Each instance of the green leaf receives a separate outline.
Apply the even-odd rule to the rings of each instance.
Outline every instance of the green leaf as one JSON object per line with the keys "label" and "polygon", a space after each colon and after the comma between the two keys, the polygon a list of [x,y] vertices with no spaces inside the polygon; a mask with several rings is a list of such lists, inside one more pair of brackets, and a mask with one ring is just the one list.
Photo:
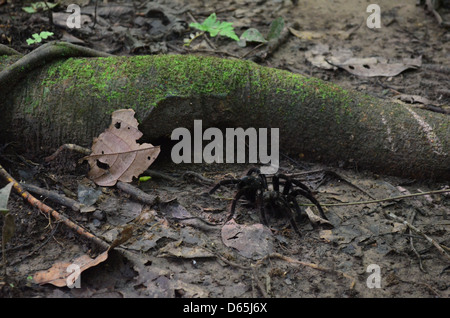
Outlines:
{"label": "green leaf", "polygon": [[26,12],[31,14],[36,13],[36,10],[34,8],[30,7],[22,7],[22,10]]}
{"label": "green leaf", "polygon": [[54,33],[52,32],[47,31],[43,31],[39,34],[36,33],[32,34],[33,39],[30,38],[26,40],[28,45],[34,44],[35,43],[40,42],[43,40],[41,39],[46,39],[50,36],[54,35]]}
{"label": "green leaf", "polygon": [[[212,13],[202,24],[204,27],[208,28],[212,28],[216,27],[221,23],[217,21],[216,13]],[[205,31],[207,31],[206,29]]]}
{"label": "green leaf", "polygon": [[140,182],[143,182],[147,181],[151,179],[151,176],[141,176],[139,179]]}
{"label": "green leaf", "polygon": [[53,32],[43,31],[40,33],[40,37],[43,39],[47,39],[50,35],[51,36],[55,34]]}
{"label": "green leaf", "polygon": [[49,9],[50,8],[51,9],[57,6],[59,4],[57,3],[53,3],[47,2],[47,5],[45,2],[41,1],[39,2],[31,3],[31,6],[29,7],[22,7],[22,11],[23,10],[28,13],[32,14],[37,12],[40,11],[45,11]]}
{"label": "green leaf", "polygon": [[226,36],[233,39],[233,40],[238,41],[239,39],[237,35],[235,34],[234,29],[231,22],[223,22],[217,21],[216,13],[212,13],[202,24],[196,23],[191,23],[189,26],[197,29],[201,31],[208,32],[212,38],[218,35]]}
{"label": "green leaf", "polygon": [[282,17],[278,17],[278,18],[274,20],[271,24],[269,32],[267,36],[267,38],[269,41],[273,39],[279,38],[283,29],[285,25],[284,20]]}
{"label": "green leaf", "polygon": [[249,28],[241,35],[239,43],[238,42],[239,46],[245,47],[246,43],[247,42],[251,42],[266,43],[267,41],[264,37],[257,29],[253,28]]}

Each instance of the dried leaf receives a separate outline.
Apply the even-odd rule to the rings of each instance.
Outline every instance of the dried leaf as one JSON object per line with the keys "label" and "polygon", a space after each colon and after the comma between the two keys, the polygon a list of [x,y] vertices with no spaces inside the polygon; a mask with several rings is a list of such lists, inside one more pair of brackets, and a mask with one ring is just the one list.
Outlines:
{"label": "dried leaf", "polygon": [[394,98],[404,102],[414,104],[412,103],[428,104],[432,104],[434,103],[430,100],[424,97],[417,95],[401,94],[397,96]]}
{"label": "dried leaf", "polygon": [[[93,259],[87,255],[83,255],[77,258],[71,262],[63,262],[55,263],[50,269],[38,272],[33,276],[33,281],[36,283],[41,285],[46,284],[51,284],[58,287],[72,286],[84,270],[89,268],[95,266],[104,261],[108,258],[108,250]],[[70,266],[74,265],[78,266],[79,270],[73,271]]]}
{"label": "dried leaf", "polygon": [[247,258],[254,259],[260,259],[273,252],[274,246],[273,248],[272,234],[269,229],[261,224],[244,225],[238,224],[232,219],[223,226],[221,233],[223,243],[228,247],[235,248],[239,254]]}
{"label": "dried leaf", "polygon": [[13,185],[13,183],[11,182],[4,187],[0,189],[0,212],[7,212],[8,210],[7,205],[10,194],[11,189]]}
{"label": "dried leaf", "polygon": [[322,218],[314,213],[310,207],[309,207],[305,209],[305,211],[309,219],[312,223],[325,224],[332,226],[334,226],[327,220]]}
{"label": "dried leaf", "polygon": [[155,147],[149,143],[139,144],[136,141],[143,135],[138,129],[138,123],[134,116],[135,112],[131,109],[124,109],[113,112],[112,116],[112,122],[109,128],[93,141],[92,154],[84,158],[88,160],[90,167],[89,176],[97,185],[104,186],[111,186],[115,185],[117,181],[127,182],[131,182],[133,177],[137,177],[147,169],[152,164],[159,154],[160,150],[159,146]]}
{"label": "dried leaf", "polygon": [[336,69],[338,68],[330,64],[326,61],[326,55],[330,54],[330,49],[328,45],[319,43],[315,45],[311,48],[311,49],[305,52],[305,57],[309,63],[310,62],[313,65],[320,68],[325,69]]}
{"label": "dried leaf", "polygon": [[171,242],[167,244],[159,250],[158,257],[171,257],[188,259],[203,258],[207,258],[216,257],[213,253],[199,246],[190,247],[182,245],[182,241],[180,239],[179,241]]}
{"label": "dried leaf", "polygon": [[390,63],[382,61],[376,58],[370,58],[369,61],[366,59],[352,58],[348,60],[341,62],[336,62],[331,58],[326,61],[335,66],[337,66],[347,71],[352,74],[359,76],[370,77],[383,76],[388,77],[395,76],[408,69],[416,69],[421,66],[421,57],[419,57],[415,59],[405,59],[401,62],[397,63]]}
{"label": "dried leaf", "polygon": [[121,232],[106,251],[100,254],[94,259],[87,255],[83,255],[75,259],[71,262],[57,262],[49,270],[40,271],[34,274],[33,279],[34,282],[41,285],[46,284],[51,284],[58,287],[73,286],[76,281],[83,271],[87,269],[95,266],[107,260],[109,251],[128,240],[133,235],[133,228],[131,225],[127,225]]}
{"label": "dried leaf", "polygon": [[323,38],[325,34],[323,32],[311,31],[307,30],[301,31],[288,27],[289,31],[295,36],[303,40],[307,40],[318,39]]}

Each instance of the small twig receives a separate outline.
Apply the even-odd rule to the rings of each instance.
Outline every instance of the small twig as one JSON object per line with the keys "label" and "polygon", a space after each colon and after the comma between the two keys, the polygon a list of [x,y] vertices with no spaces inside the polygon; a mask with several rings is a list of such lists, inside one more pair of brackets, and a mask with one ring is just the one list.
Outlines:
{"label": "small twig", "polygon": [[[439,194],[443,193],[450,192],[450,189],[445,189],[441,190],[437,190],[433,191],[416,193],[412,194],[398,196],[381,199],[376,200],[362,201],[355,202],[341,203],[321,203],[321,206],[347,206],[352,205],[369,204],[378,203],[382,202],[393,201],[406,198],[421,196],[429,194]],[[303,206],[315,206],[312,204],[300,204]]]}
{"label": "small twig", "polygon": [[48,13],[49,22],[50,26],[53,26],[53,18],[52,11],[47,2],[48,1],[44,1],[45,6],[47,7]]}
{"label": "small twig", "polygon": [[44,159],[47,162],[54,160],[60,153],[62,151],[66,149],[69,150],[75,151],[85,155],[89,155],[91,153],[91,149],[79,146],[75,144],[65,144],[61,146],[52,154]]}
{"label": "small twig", "polygon": [[[419,262],[419,267],[422,272],[426,273],[426,270],[423,268],[422,259],[420,255],[415,248],[414,243],[414,239],[413,241],[414,236],[412,234],[411,229],[409,229],[411,235],[409,237],[410,247],[413,252],[416,256]],[[411,225],[415,217],[416,212],[413,210],[409,219],[409,223],[410,221]]]}
{"label": "small twig", "polygon": [[144,173],[145,174],[150,176],[153,178],[157,178],[164,179],[171,182],[178,182],[178,179],[171,176],[167,174],[160,171],[147,169]]}
{"label": "small twig", "polygon": [[53,201],[59,204],[69,207],[74,211],[80,211],[81,207],[81,204],[77,201],[60,194],[55,191],[51,191],[44,189],[38,187],[30,184],[22,183],[21,184],[24,189],[30,192],[46,197],[52,201]]}
{"label": "small twig", "polygon": [[223,256],[218,253],[212,251],[208,249],[207,250],[215,254],[217,258],[218,258],[225,263],[233,267],[235,267],[244,270],[250,270],[251,268],[251,267],[239,264],[231,261],[227,259]]}
{"label": "small twig", "polygon": [[15,261],[10,264],[12,266],[21,262],[34,254],[48,243],[52,237],[53,237],[57,230],[59,226],[59,223],[56,223],[56,224],[45,240],[38,246],[32,249],[32,251],[25,255],[21,257]]}
{"label": "small twig", "polygon": [[[203,32],[203,34],[201,35],[203,35],[205,39],[208,44],[212,49],[217,50],[216,46],[208,39],[207,35]],[[191,13],[189,12],[191,11],[187,11],[188,16],[192,19],[193,22],[198,23]]]}
{"label": "small twig", "polygon": [[436,297],[442,298],[442,295],[432,287],[428,284],[423,282],[419,282],[404,280],[405,279],[400,279],[399,278],[400,282],[411,284],[414,285],[418,285],[426,288],[432,292]]}
{"label": "small twig", "polygon": [[243,59],[254,52],[258,49],[264,45],[266,45],[265,41],[264,43],[261,43],[257,45],[246,53],[241,56],[240,59]]}
{"label": "small twig", "polygon": [[352,289],[354,286],[356,282],[355,278],[354,278],[347,274],[333,269],[327,268],[311,263],[300,261],[283,255],[278,253],[271,253],[263,258],[256,262],[255,266],[259,266],[267,259],[274,258],[278,258],[292,264],[300,265],[308,267],[328,273],[332,273],[334,274],[351,280],[350,288]]}
{"label": "small twig", "polygon": [[[251,264],[251,266],[247,266],[243,265],[230,261],[218,253],[211,251],[208,249],[211,253],[215,254],[217,258],[218,258],[227,264],[234,267],[244,270],[252,270],[252,273],[254,273],[254,269],[262,265],[267,259],[276,258],[286,261],[289,263],[308,267],[328,273],[331,273],[351,280],[350,289],[354,289],[353,288],[356,282],[355,278],[354,278],[347,274],[333,269],[327,268],[311,263],[300,261],[283,255],[279,253],[272,253],[267,255],[259,260],[255,264]],[[263,294],[265,293],[264,289],[261,283],[258,287],[262,292]]]}
{"label": "small twig", "polygon": [[352,187],[360,191],[368,196],[373,200],[376,200],[372,195],[363,189],[349,181],[343,177],[339,174],[334,171],[328,170],[326,170],[325,173],[326,174],[330,175],[343,181]]}
{"label": "small twig", "polygon": [[197,182],[201,183],[205,183],[212,184],[214,183],[214,181],[201,175],[201,174],[191,171],[187,171],[182,174],[183,179],[187,180],[190,178],[195,181],[200,180]]}
{"label": "small twig", "polygon": [[97,14],[98,0],[96,0],[95,4],[94,15],[94,22],[92,28],[95,28],[97,21]]}
{"label": "small twig", "polygon": [[128,183],[123,183],[125,182],[118,181],[116,184],[117,188],[129,194],[136,199],[146,204],[151,205],[155,204],[159,199],[158,197],[147,193],[139,189]]}
{"label": "small twig", "polygon": [[450,262],[450,257],[440,244],[433,239],[428,236],[419,229],[411,224],[405,220],[404,220],[392,213],[385,213],[386,217],[387,217],[403,224],[407,226],[413,231],[422,236],[423,237],[434,246],[436,247],[439,252],[443,255],[446,260]]}
{"label": "small twig", "polygon": [[426,0],[426,6],[427,10],[429,10],[435,17],[438,23],[438,25],[440,25],[444,22],[443,21],[441,17],[437,11],[435,10],[433,5],[431,1],[432,0]]}
{"label": "small twig", "polygon": [[109,249],[109,244],[104,241],[86,230],[65,216],[61,214],[52,208],[43,203],[37,199],[24,189],[0,164],[0,176],[4,177],[7,182],[12,182],[14,190],[24,199],[28,201],[31,205],[50,216],[50,215],[54,217],[57,221],[60,221],[80,235],[88,239],[103,248]]}
{"label": "small twig", "polygon": [[269,296],[266,291],[263,284],[261,282],[257,276],[256,266],[251,265],[252,273],[252,280],[261,293],[263,298],[269,298]]}

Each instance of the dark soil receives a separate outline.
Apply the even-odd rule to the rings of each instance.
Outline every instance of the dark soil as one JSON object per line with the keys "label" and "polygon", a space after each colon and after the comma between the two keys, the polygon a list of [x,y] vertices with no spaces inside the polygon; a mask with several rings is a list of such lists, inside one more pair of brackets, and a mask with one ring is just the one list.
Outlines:
{"label": "dark soil", "polygon": [[[312,226],[306,218],[296,220],[302,234],[301,238],[292,230],[287,219],[270,219],[270,231],[259,226],[258,210],[241,200],[238,204],[234,223],[227,224],[238,231],[234,239],[240,248],[230,248],[231,241],[223,240],[223,223],[227,218],[231,201],[236,192],[236,187],[222,187],[212,196],[205,195],[214,183],[226,178],[243,176],[251,166],[247,164],[207,164],[175,165],[162,153],[150,169],[162,172],[166,178],[155,176],[149,181],[133,184],[143,190],[159,197],[159,203],[145,204],[116,188],[105,188],[89,212],[74,211],[37,195],[39,199],[106,241],[112,242],[126,225],[133,225],[133,236],[110,253],[107,260],[82,272],[79,288],[57,287],[50,284],[38,285],[32,280],[36,272],[47,270],[57,263],[70,262],[82,255],[96,256],[103,251],[62,224],[57,224],[17,195],[11,194],[8,206],[15,219],[16,232],[6,246],[7,276],[0,279],[0,297],[270,297],[280,298],[313,297],[443,297],[450,297],[449,259],[419,233],[412,232],[400,222],[386,217],[391,213],[409,222],[448,251],[450,244],[450,194],[427,195],[392,201],[341,206],[326,206],[326,203],[342,203],[387,198],[404,194],[443,189],[450,184],[395,178],[363,171],[327,167],[304,162],[299,158],[283,158],[280,172],[293,175],[311,188],[321,203],[332,226]],[[26,39],[43,30],[55,32],[53,39],[64,39],[118,55],[182,53],[215,55],[226,58],[246,56],[261,64],[321,78],[383,98],[395,98],[402,94],[427,98],[428,103],[416,105],[448,112],[450,72],[449,32],[423,7],[406,0],[381,3],[381,29],[369,29],[366,25],[368,1],[243,1],[113,1],[98,4],[95,29],[95,1],[82,7],[84,25],[78,30],[64,29],[66,3],[54,9],[52,26],[47,11],[29,15],[20,9],[28,1],[0,2],[0,42],[26,54],[38,45],[26,45]],[[79,199],[77,193],[80,184],[97,189],[86,177],[88,166],[77,162],[83,156],[66,150],[50,163],[32,163],[14,152],[14,145],[0,148],[0,163],[17,179]],[[266,35],[272,21],[280,15],[293,29],[313,32],[303,40],[291,34],[272,52],[267,52],[267,47],[250,44],[244,49],[225,37],[198,38],[187,48],[182,43],[194,31],[187,28],[193,17],[200,22],[215,11],[219,20],[233,22],[238,35],[251,26]],[[346,51],[359,58],[380,57],[392,60],[422,56],[422,66],[391,77],[358,77],[340,69],[322,69],[311,64],[310,55],[319,48],[327,54]],[[370,288],[372,278],[371,263],[380,269],[380,287]],[[448,9],[444,7],[438,10],[449,21]],[[298,197],[299,203],[311,203],[306,199]]]}

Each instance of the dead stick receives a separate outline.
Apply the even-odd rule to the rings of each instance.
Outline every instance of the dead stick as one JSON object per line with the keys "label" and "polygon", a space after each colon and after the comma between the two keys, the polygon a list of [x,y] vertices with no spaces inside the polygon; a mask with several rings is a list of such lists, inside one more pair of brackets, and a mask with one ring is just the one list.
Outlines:
{"label": "dead stick", "polygon": [[[392,197],[375,200],[363,201],[352,202],[344,203],[321,203],[321,206],[346,206],[353,205],[368,204],[379,203],[388,201],[392,201],[407,198],[421,196],[431,194],[440,194],[448,192],[450,192],[450,189],[443,189],[441,190],[437,190],[433,191],[423,192],[411,194]],[[303,206],[315,206],[312,204],[300,204]]]}
{"label": "dead stick", "polygon": [[278,253],[273,253],[266,256],[260,260],[256,263],[256,266],[259,266],[265,259],[270,258],[277,258],[281,259],[290,263],[304,266],[308,267],[328,273],[333,273],[339,276],[341,276],[351,280],[351,283],[350,288],[352,289],[355,284],[355,279],[349,275],[345,273],[332,269],[323,267],[313,263],[310,263],[297,260],[283,255]]}
{"label": "dead stick", "polygon": [[47,162],[54,160],[59,154],[59,153],[65,149],[76,151],[85,155],[89,155],[91,152],[92,151],[88,148],[85,148],[77,145],[75,144],[64,144],[58,148],[53,154],[45,158],[44,160]]}
{"label": "dead stick", "polygon": [[151,205],[155,204],[159,200],[158,196],[155,196],[147,193],[131,185],[131,184],[118,181],[116,185],[119,189],[129,194],[136,199],[146,204]]}
{"label": "dead stick", "polygon": [[0,175],[4,177],[8,182],[13,182],[13,187],[18,194],[23,198],[28,201],[31,205],[37,208],[41,211],[49,215],[53,216],[56,220],[61,222],[77,233],[102,247],[102,248],[109,249],[109,244],[105,242],[69,219],[52,208],[43,203],[37,199],[24,189],[0,164]]}
{"label": "dead stick", "polygon": [[441,246],[440,244],[430,237],[428,236],[419,229],[405,220],[404,220],[392,213],[386,213],[387,217],[403,224],[407,226],[412,230],[423,237],[438,249],[438,250],[446,259],[446,260],[450,262],[450,257],[446,252]]}
{"label": "dead stick", "polygon": [[38,187],[31,184],[23,183],[21,183],[22,187],[27,191],[46,197],[50,200],[59,204],[69,207],[74,211],[79,212],[81,208],[81,204],[77,201],[60,194],[55,191],[51,191],[44,189]]}

